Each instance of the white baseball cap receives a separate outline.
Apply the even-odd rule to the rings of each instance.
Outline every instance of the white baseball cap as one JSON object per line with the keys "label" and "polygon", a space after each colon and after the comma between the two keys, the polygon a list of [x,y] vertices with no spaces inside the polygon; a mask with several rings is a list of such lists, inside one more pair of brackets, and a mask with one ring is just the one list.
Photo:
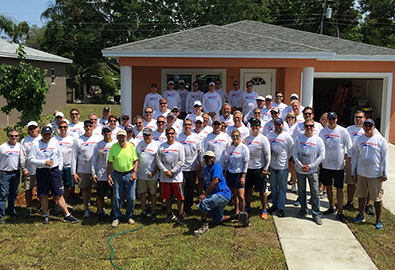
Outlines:
{"label": "white baseball cap", "polygon": [[34,126],[38,127],[38,125],[36,121],[31,121],[30,122],[29,121],[27,125],[28,129],[30,126]]}

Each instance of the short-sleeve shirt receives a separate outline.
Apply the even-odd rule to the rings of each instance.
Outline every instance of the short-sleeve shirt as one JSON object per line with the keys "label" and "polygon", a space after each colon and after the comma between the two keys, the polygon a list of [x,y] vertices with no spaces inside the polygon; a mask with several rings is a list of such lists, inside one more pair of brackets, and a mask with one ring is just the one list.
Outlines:
{"label": "short-sleeve shirt", "polygon": [[221,195],[228,199],[232,198],[231,197],[231,192],[229,188],[226,184],[226,181],[223,175],[222,169],[220,165],[218,163],[214,163],[210,170],[209,169],[207,165],[204,169],[204,173],[203,182],[206,190],[209,187],[213,179],[217,177],[220,180],[214,190],[210,193],[210,195],[217,194]]}
{"label": "short-sleeve shirt", "polygon": [[134,162],[139,159],[138,158],[135,148],[131,143],[127,142],[126,141],[126,146],[127,147],[123,148],[117,143],[111,146],[110,152],[108,157],[108,161],[113,162],[114,171],[115,170],[119,172],[127,172],[133,169],[134,167]]}

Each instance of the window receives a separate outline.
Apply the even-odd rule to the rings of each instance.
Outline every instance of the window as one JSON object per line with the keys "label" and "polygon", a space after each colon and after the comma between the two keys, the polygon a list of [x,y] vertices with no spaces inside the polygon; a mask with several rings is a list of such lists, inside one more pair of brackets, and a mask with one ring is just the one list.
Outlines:
{"label": "window", "polygon": [[55,72],[55,68],[51,68],[51,84],[55,84],[55,77],[56,79]]}

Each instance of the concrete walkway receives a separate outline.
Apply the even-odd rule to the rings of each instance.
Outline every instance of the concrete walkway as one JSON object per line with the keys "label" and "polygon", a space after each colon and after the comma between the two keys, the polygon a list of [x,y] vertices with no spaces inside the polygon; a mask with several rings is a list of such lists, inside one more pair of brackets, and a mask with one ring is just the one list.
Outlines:
{"label": "concrete walkway", "polygon": [[[292,205],[297,197],[296,195],[288,192],[285,213],[285,218],[279,218],[274,214],[274,221],[283,251],[285,255],[287,266],[289,270],[300,269],[331,269],[356,269],[360,270],[365,269],[378,269],[374,263],[346,225],[335,219],[335,215],[323,216],[323,225],[319,226],[314,223],[310,214],[304,219],[295,218],[300,208]],[[390,211],[395,215],[395,146],[389,143],[390,161],[390,170],[388,179],[384,184],[384,198],[383,196],[384,207]],[[329,205],[327,199],[321,201],[321,211],[325,211]],[[384,219],[384,230],[386,224]]]}

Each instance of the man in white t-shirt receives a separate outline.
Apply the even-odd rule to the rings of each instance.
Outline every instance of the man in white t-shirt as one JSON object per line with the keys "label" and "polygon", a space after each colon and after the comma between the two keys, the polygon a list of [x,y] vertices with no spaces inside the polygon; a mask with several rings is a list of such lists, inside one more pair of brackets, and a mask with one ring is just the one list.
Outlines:
{"label": "man in white t-shirt", "polygon": [[198,81],[194,81],[193,84],[193,88],[191,92],[189,92],[186,98],[186,112],[190,114],[192,114],[194,111],[195,102],[198,101],[200,102],[200,107],[204,94],[202,91],[199,91],[199,85]]}
{"label": "man in white t-shirt", "polygon": [[186,117],[186,119],[190,119],[194,125],[195,122],[197,120],[195,119],[202,116],[202,103],[198,100],[196,100],[193,104],[193,113],[188,114]]}
{"label": "man in white t-shirt", "polygon": [[227,157],[227,149],[229,146],[231,142],[229,137],[226,133],[222,132],[221,133],[221,128],[222,124],[220,119],[215,118],[213,121],[213,131],[204,138],[203,143],[203,152],[209,151],[209,150],[214,152],[216,157],[216,161],[224,170]]}
{"label": "man in white t-shirt", "polygon": [[166,120],[167,119],[163,116],[161,116],[157,118],[157,123],[156,121],[157,127],[157,129],[153,132],[153,136],[152,140],[156,141],[160,144],[161,144],[167,141],[167,138],[165,134]]}
{"label": "man in white t-shirt", "polygon": [[76,139],[78,139],[83,133],[84,135],[83,123],[79,121],[80,117],[80,114],[78,109],[71,109],[70,111],[70,115],[71,123],[68,124],[68,134],[72,136]]}
{"label": "man in white t-shirt", "polygon": [[221,81],[222,80],[219,79],[215,80],[215,91],[219,94],[220,94],[223,105],[226,101],[227,103],[229,98],[228,95],[225,90],[221,88]]}
{"label": "man in white t-shirt", "polygon": [[168,117],[167,116],[167,114],[170,113],[170,109],[167,108],[168,104],[168,102],[166,98],[161,98],[159,102],[160,109],[156,111],[154,111],[153,119],[155,119],[155,120],[160,116]]}
{"label": "man in white t-shirt", "polygon": [[251,110],[255,108],[256,108],[257,104],[256,103],[256,99],[258,98],[258,94],[254,91],[253,90],[253,83],[252,81],[248,81],[246,84],[246,86],[247,90],[243,92],[243,94],[242,99],[243,97],[242,104],[242,110],[243,114],[246,114]]}
{"label": "man in white t-shirt", "polygon": [[222,122],[226,122],[228,126],[230,126],[234,125],[233,116],[231,113],[231,108],[230,104],[226,103],[223,105],[222,112],[222,116],[221,114],[220,118]]}
{"label": "man in white t-shirt", "polygon": [[155,131],[157,126],[156,123],[156,119],[153,119],[153,115],[154,111],[153,108],[149,107],[146,107],[144,111],[144,116],[143,114],[144,122],[144,128],[149,128],[154,131],[154,129]]}
{"label": "man in white t-shirt", "polygon": [[243,92],[239,85],[239,81],[235,80],[233,83],[233,91],[232,89],[229,93],[229,103],[232,109],[232,113],[233,112],[237,110],[241,110],[242,104],[242,100]]}
{"label": "man in white t-shirt", "polygon": [[[265,103],[265,97],[261,96],[258,96],[255,101],[256,101],[257,107],[251,110],[247,113],[245,115],[243,119],[244,124],[245,123],[248,123],[251,118],[256,118],[256,116],[254,114],[254,110],[257,108],[261,109],[260,110],[264,109]],[[261,115],[260,117],[260,118],[262,122]],[[264,126],[264,123],[261,123],[261,125],[263,124]],[[261,110],[261,114],[262,116],[262,112]]]}
{"label": "man in white t-shirt", "polygon": [[288,106],[286,104],[282,102],[283,100],[283,93],[281,91],[277,91],[275,95],[275,102],[273,102],[273,107],[275,107],[279,108],[280,114],[281,115],[282,115],[282,111]]}
{"label": "man in white t-shirt", "polygon": [[217,116],[217,118],[222,107],[222,103],[221,96],[216,92],[215,91],[215,86],[214,82],[210,82],[209,85],[209,90],[208,92],[204,94],[202,104],[204,112],[209,114],[211,118]]}
{"label": "man in white t-shirt", "polygon": [[178,92],[180,96],[181,102],[180,106],[176,106],[180,109],[180,116],[183,120],[184,119],[187,113],[186,106],[186,101],[187,97],[190,92],[189,91],[185,89],[185,81],[182,79],[181,78],[178,82],[178,87],[180,88],[176,91]]}
{"label": "man in white t-shirt", "polygon": [[[298,99],[299,98],[297,94],[296,93],[292,93],[290,97],[290,105],[286,106],[283,110],[281,116],[282,119],[283,117],[284,121],[288,113],[293,112],[295,113],[295,111],[292,104],[295,102],[293,101],[297,101],[299,105],[299,111],[303,111],[304,110],[304,106],[300,105],[300,103]],[[304,119],[303,121],[302,117],[300,122],[304,122]]]}
{"label": "man in white t-shirt", "polygon": [[271,110],[273,107],[273,99],[271,95],[267,95],[265,98],[265,107],[261,109],[262,113],[262,125],[266,124],[267,122],[271,121]]}
{"label": "man in white t-shirt", "polygon": [[159,100],[163,97],[158,93],[157,92],[157,85],[156,83],[152,83],[151,85],[150,92],[145,97],[143,108],[143,112],[147,107],[149,107],[153,108],[154,111],[158,111],[160,107],[159,106]]}
{"label": "man in white t-shirt", "polygon": [[167,108],[170,109],[174,107],[174,106],[181,107],[181,101],[180,94],[175,90],[174,89],[174,81],[169,81],[168,84],[168,90],[167,90],[163,93],[163,97],[167,99]]}
{"label": "man in white t-shirt", "polygon": [[[300,135],[304,133],[305,131],[304,127],[305,127],[304,123],[303,122],[299,122],[293,132],[292,136],[294,140]],[[308,119],[309,118],[314,119],[314,109],[311,107],[308,106],[304,108],[303,112],[303,116],[304,120]],[[320,132],[323,128],[321,124],[317,122],[314,122],[314,129],[313,131],[315,135],[319,135]]]}

